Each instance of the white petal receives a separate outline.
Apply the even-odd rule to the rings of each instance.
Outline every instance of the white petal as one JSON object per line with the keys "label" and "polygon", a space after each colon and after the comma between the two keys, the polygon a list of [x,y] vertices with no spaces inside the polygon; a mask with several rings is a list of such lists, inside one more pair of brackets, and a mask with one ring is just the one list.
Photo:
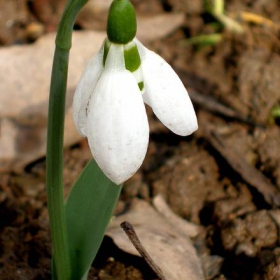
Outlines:
{"label": "white petal", "polygon": [[[124,69],[124,64],[122,65],[123,69],[116,67],[121,64],[118,60],[118,55],[111,57],[111,47],[106,62],[106,68],[102,74],[95,88],[94,93],[90,100],[88,114],[88,121],[87,126],[89,146],[96,161],[107,177],[117,184],[120,184],[132,176],[140,167],[144,159],[147,150],[149,134],[149,128],[145,108],[139,88],[132,74]],[[110,64],[115,65],[113,68],[109,67]]]}
{"label": "white petal", "polygon": [[90,60],[83,73],[80,79],[75,92],[73,100],[73,116],[75,125],[77,130],[83,136],[87,135],[86,127],[87,119],[87,107],[91,94],[95,88],[96,84],[99,79],[103,69],[103,45],[99,52]]}
{"label": "white petal", "polygon": [[162,58],[153,52],[144,47],[144,46],[136,40],[138,47],[142,62],[141,66],[143,73],[145,88],[143,96],[144,102],[151,106],[156,116],[160,119],[163,124],[175,133],[179,135],[184,136],[191,134],[198,128],[196,115],[193,106],[186,89],[178,76],[169,64]]}

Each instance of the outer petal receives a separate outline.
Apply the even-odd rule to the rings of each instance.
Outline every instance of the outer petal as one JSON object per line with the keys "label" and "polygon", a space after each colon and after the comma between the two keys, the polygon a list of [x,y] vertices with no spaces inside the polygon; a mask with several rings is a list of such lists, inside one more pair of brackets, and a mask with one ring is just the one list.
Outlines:
{"label": "outer petal", "polygon": [[75,126],[79,133],[83,136],[87,136],[86,124],[87,122],[87,108],[90,97],[96,85],[96,84],[100,77],[103,70],[103,45],[100,50],[89,62],[80,79],[75,92],[73,100],[73,115]]}
{"label": "outer petal", "polygon": [[124,69],[124,62],[118,57],[119,51],[114,56],[114,47],[111,46],[106,62],[106,68],[102,74],[95,88],[89,104],[88,119],[87,125],[89,146],[96,161],[107,177],[117,184],[120,184],[132,176],[140,167],[144,159],[147,150],[149,134],[148,122],[141,94],[137,84],[132,74]]}
{"label": "outer petal", "polygon": [[168,63],[162,58],[153,52],[144,47],[139,41],[136,41],[138,46],[142,62],[142,67],[145,89],[143,96],[144,102],[151,106],[156,116],[161,120],[163,124],[175,133],[179,135],[184,136],[191,134],[198,128],[196,115],[192,103],[186,90],[183,84],[178,76]]}

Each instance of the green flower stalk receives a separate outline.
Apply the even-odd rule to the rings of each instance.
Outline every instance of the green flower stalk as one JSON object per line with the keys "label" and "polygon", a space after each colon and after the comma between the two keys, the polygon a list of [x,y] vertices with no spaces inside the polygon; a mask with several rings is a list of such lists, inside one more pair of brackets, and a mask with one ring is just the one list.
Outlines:
{"label": "green flower stalk", "polygon": [[88,0],[83,0],[77,1],[73,0],[69,0],[59,25],[58,33],[56,39],[56,47],[54,56],[50,90],[48,122],[46,167],[47,165],[46,176],[47,196],[51,233],[53,248],[53,256],[55,261],[54,268],[55,273],[54,277],[63,280],[71,279],[71,272],[70,259],[69,255],[66,224],[64,204],[63,193],[63,142],[64,124],[65,98],[67,83],[67,79],[69,55],[69,51],[71,47],[72,31],[75,19],[78,13]]}

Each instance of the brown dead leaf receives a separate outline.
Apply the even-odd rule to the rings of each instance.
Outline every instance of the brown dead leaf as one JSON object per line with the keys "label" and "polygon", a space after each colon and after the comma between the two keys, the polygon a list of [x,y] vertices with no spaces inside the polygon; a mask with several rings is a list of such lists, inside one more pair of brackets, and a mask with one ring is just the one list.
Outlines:
{"label": "brown dead leaf", "polygon": [[197,236],[201,230],[200,227],[194,224],[183,219],[174,213],[167,204],[163,198],[160,194],[154,198],[153,203],[154,206],[159,213],[173,226],[179,231],[180,230],[182,234],[183,235],[187,234],[190,238],[193,238]]}
{"label": "brown dead leaf", "polygon": [[[0,75],[0,170],[6,170],[11,168],[14,170],[19,170],[23,168],[25,164],[37,158],[45,155],[47,114],[48,95],[50,82],[50,78],[54,46],[55,34],[48,34],[32,45],[14,46],[0,49],[0,62],[2,69]],[[71,108],[73,92],[87,62],[99,49],[105,36],[104,32],[86,32],[74,33],[73,40],[73,46],[70,56],[70,62],[68,80],[68,90],[66,106],[65,135],[65,146],[69,146],[77,141],[81,138],[76,131],[73,124]]]}
{"label": "brown dead leaf", "polygon": [[147,202],[135,199],[130,210],[125,214],[120,216],[113,220],[108,229],[107,235],[111,237],[118,247],[127,252],[134,255],[139,255],[119,225],[124,221],[127,221],[132,224],[142,244],[150,255],[153,260],[160,268],[165,276],[169,280],[179,280],[183,279],[194,280],[199,280],[204,279],[200,261],[192,244],[190,239],[188,237],[191,232],[183,232],[181,227],[176,227],[176,224],[170,222],[160,214],[151,206]]}
{"label": "brown dead leaf", "polygon": [[184,19],[184,14],[180,13],[176,14],[163,14],[157,15],[150,17],[138,17],[138,27],[137,36],[140,40],[147,41],[151,41],[157,39],[162,38],[168,35],[173,31],[180,27],[183,23]]}

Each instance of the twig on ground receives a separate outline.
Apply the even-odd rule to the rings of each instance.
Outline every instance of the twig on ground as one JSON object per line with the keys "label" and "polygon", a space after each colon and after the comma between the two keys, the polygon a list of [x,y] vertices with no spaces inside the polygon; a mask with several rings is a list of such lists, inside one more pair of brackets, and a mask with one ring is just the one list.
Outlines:
{"label": "twig on ground", "polygon": [[241,114],[237,112],[231,108],[219,102],[215,99],[211,97],[206,96],[202,94],[192,90],[189,90],[189,94],[193,102],[203,108],[211,112],[219,114],[223,116],[228,117],[253,126],[263,126],[263,125],[255,123],[254,121],[249,119],[239,115]]}
{"label": "twig on ground", "polygon": [[265,201],[272,206],[276,208],[280,206],[280,193],[272,183],[258,170],[253,166],[249,164],[235,151],[230,147],[225,144],[222,140],[211,128],[211,124],[207,124],[203,126],[203,135],[228,163],[242,178],[248,184],[253,187],[263,196]]}
{"label": "twig on ground", "polygon": [[155,263],[145,249],[141,243],[133,227],[130,223],[125,221],[126,222],[121,223],[121,226],[134,246],[139,253],[144,259],[150,267],[156,274],[159,278],[161,280],[167,280],[165,276],[163,274],[161,270]]}

